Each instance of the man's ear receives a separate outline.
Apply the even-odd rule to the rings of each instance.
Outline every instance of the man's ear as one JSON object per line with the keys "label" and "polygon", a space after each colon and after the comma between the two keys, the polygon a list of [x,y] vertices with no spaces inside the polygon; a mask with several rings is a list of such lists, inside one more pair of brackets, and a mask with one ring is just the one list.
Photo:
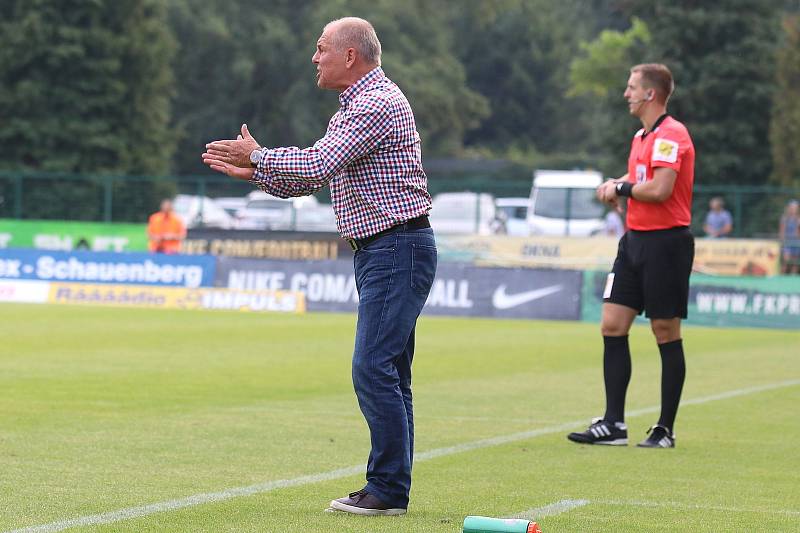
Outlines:
{"label": "man's ear", "polygon": [[352,67],[355,62],[356,58],[356,50],[353,48],[348,48],[346,52],[346,67],[348,68]]}

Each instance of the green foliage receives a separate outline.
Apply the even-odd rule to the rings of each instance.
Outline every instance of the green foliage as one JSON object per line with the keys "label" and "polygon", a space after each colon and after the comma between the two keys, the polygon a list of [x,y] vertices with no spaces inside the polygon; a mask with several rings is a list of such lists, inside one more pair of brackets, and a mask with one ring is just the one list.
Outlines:
{"label": "green foliage", "polygon": [[466,68],[468,85],[488,99],[491,113],[476,130],[467,134],[466,141],[473,148],[486,147],[503,156],[516,152],[542,153],[572,149],[578,132],[574,122],[576,110],[563,105],[563,96],[569,86],[568,73],[564,68],[577,49],[580,31],[576,31],[581,15],[572,2],[556,3],[545,0],[496,0],[489,2],[468,2],[469,9],[460,9],[453,14],[458,56]]}
{"label": "green foliage", "polygon": [[167,172],[172,151],[169,130],[169,98],[173,88],[169,62],[173,52],[173,42],[165,25],[165,7],[159,0],[98,0],[88,1],[19,0],[5,3],[0,30],[0,114],[5,120],[0,135],[4,153],[0,162],[1,168],[72,172],[161,174]]}
{"label": "green foliage", "polygon": [[[767,140],[770,117],[765,110],[770,108],[774,84],[774,53],[780,4],[754,0],[727,0],[702,4],[688,0],[654,4],[645,0],[628,0],[621,4],[625,17],[629,17],[633,24],[626,32],[602,32],[595,41],[583,47],[583,54],[572,63],[573,94],[593,94],[599,98],[590,150],[597,150],[606,172],[620,174],[624,171],[629,138],[638,125],[626,118],[621,98],[627,71],[623,66],[646,61],[666,63],[676,79],[676,90],[669,104],[669,112],[688,126],[697,150],[696,177],[698,183],[712,184],[721,183],[757,184],[766,182],[771,170],[771,154]],[[618,75],[617,92],[612,89],[616,70]]]}
{"label": "green foliage", "polygon": [[[235,135],[241,123],[246,122],[258,140],[267,145],[309,145],[323,135],[328,120],[338,106],[335,94],[320,91],[315,84],[315,68],[310,60],[323,26],[332,19],[355,14],[371,20],[383,45],[383,66],[388,76],[402,88],[412,103],[426,153],[458,153],[465,133],[488,114],[485,99],[465,86],[465,69],[452,52],[452,33],[442,30],[446,5],[443,1],[426,2],[419,0],[398,4],[389,0],[275,1],[267,11],[256,1],[215,1],[210,11],[206,0],[181,0],[172,4],[171,21],[181,46],[176,68],[180,91],[174,109],[182,135],[176,160],[176,170],[181,173],[202,171],[199,155],[208,140]],[[209,11],[208,15],[201,17],[192,16],[199,11]]]}
{"label": "green foliage", "polygon": [[[3,149],[0,168],[6,170],[109,174],[164,174],[168,172],[174,144],[169,128],[171,95],[174,89],[170,63],[175,44],[166,25],[166,8],[161,0],[94,0],[90,1],[18,0],[4,2],[0,34],[0,114],[3,118],[0,139]],[[57,180],[43,183],[24,198],[26,217],[50,217],[90,218],[98,208],[94,200],[102,193],[100,187],[89,187],[85,190],[65,190]],[[56,191],[74,196],[76,211],[83,209],[85,213],[53,213],[47,199]],[[156,196],[163,191],[140,191],[136,194]]]}
{"label": "green foliage", "polygon": [[[771,173],[774,183],[788,185],[798,178],[798,109],[798,48],[796,24],[781,34],[778,21],[781,14],[798,13],[798,1],[722,0],[717,2],[629,0],[411,0],[401,3],[387,0],[0,0],[0,143],[0,170],[117,175],[209,174],[199,157],[207,140],[234,136],[244,121],[262,144],[308,146],[321,136],[338,103],[335,94],[317,89],[311,58],[317,38],[326,21],[353,14],[372,21],[383,44],[385,72],[405,91],[415,112],[426,159],[504,159],[503,179],[529,181],[531,167],[594,167],[611,176],[623,173],[631,134],[640,126],[628,113],[621,96],[631,64],[647,61],[666,62],[674,72],[678,88],[670,103],[670,112],[688,125],[697,147],[697,183],[762,184]],[[52,179],[23,194],[25,216],[98,218],[103,184],[67,187]],[[170,190],[117,181],[114,185],[114,216],[141,220]],[[53,194],[67,195],[76,207],[68,212],[47,210]],[[7,203],[12,194],[10,182],[1,185]]]}
{"label": "green foliage", "polygon": [[591,43],[581,43],[581,55],[575,58],[570,65],[570,80],[572,84],[567,96],[576,96],[586,94],[601,98],[607,98],[611,92],[619,91],[621,78],[626,75],[631,66],[639,61],[637,51],[651,42],[651,35],[647,26],[641,19],[634,17],[630,28],[623,32],[611,30],[605,30]]}
{"label": "green foliage", "polygon": [[700,3],[690,0],[654,4],[650,1],[636,0],[631,14],[641,16],[651,30],[652,40],[648,56],[670,66],[676,81],[676,90],[669,107],[671,113],[687,125],[697,149],[696,178],[698,183],[764,184],[771,172],[771,157],[768,138],[771,105],[774,85],[774,54],[779,33],[778,18],[781,6],[777,3],[754,0],[722,0],[711,3]]}
{"label": "green foliage", "polygon": [[783,20],[783,39],[777,55],[776,78],[776,90],[773,102],[772,121],[770,131],[770,138],[774,163],[772,178],[772,182],[778,185],[793,187],[800,186],[800,15],[791,15]]}
{"label": "green foliage", "polygon": [[631,66],[646,61],[647,46],[652,38],[649,28],[641,19],[633,17],[629,28],[622,30],[603,30],[592,42],[581,42],[580,53],[575,56],[569,67],[571,86],[567,94],[569,98],[585,101],[587,119],[585,145],[588,152],[594,155],[596,165],[605,175],[618,176],[626,172],[626,160],[632,133],[640,126],[628,114],[622,97]]}

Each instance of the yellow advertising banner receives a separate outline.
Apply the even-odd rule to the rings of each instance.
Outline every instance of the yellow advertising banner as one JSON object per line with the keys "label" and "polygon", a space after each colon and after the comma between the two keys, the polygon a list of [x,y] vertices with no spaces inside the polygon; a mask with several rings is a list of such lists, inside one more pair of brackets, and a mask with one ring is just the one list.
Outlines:
{"label": "yellow advertising banner", "polygon": [[138,285],[64,283],[51,283],[47,303],[130,307],[201,310],[224,310],[246,312],[277,312],[304,313],[306,309],[304,294],[300,292],[260,290],[256,291],[224,289],[220,288],[199,288],[195,289]]}
{"label": "yellow advertising banner", "polygon": [[[607,270],[611,268],[617,252],[618,239],[609,237],[568,237],[546,236],[520,237],[492,236],[444,236],[437,239],[443,259],[467,261],[483,266],[558,268],[582,270]],[[697,238],[695,246],[694,271],[715,275],[727,275],[771,276],[779,273],[778,265],[780,246],[779,241],[740,239],[713,239]]]}
{"label": "yellow advertising banner", "polygon": [[779,274],[780,241],[739,239],[696,239],[694,270],[705,274],[734,276],[738,275],[759,276],[771,276]]}
{"label": "yellow advertising banner", "polygon": [[521,237],[493,236],[445,236],[441,238],[436,236],[442,257],[473,262],[478,265],[488,266],[554,268],[582,270],[610,269],[616,255],[618,241],[614,238],[602,237],[587,238],[547,236]]}

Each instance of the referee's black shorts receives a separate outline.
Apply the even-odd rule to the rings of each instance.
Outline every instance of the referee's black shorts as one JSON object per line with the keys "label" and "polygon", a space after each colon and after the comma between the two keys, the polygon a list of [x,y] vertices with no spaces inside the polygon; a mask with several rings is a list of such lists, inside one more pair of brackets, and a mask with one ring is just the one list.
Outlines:
{"label": "referee's black shorts", "polygon": [[603,296],[605,302],[623,305],[635,309],[639,314],[644,310],[646,318],[655,319],[687,318],[689,288],[689,280],[694,257],[694,239],[689,229],[685,227],[677,227],[663,230],[645,231],[628,230],[620,240],[616,259],[611,273],[608,277]]}

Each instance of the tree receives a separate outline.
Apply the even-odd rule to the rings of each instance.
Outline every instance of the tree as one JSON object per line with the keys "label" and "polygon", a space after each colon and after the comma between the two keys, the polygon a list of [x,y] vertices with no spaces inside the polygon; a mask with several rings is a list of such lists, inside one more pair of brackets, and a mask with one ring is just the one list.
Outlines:
{"label": "tree", "polygon": [[179,142],[175,160],[175,171],[180,174],[207,172],[200,159],[205,143],[213,139],[228,138],[238,132],[241,124],[246,122],[259,141],[267,145],[282,144],[304,144],[325,129],[316,97],[301,103],[297,97],[297,85],[301,80],[308,85],[314,86],[313,66],[310,62],[314,42],[301,43],[304,35],[301,25],[308,24],[311,2],[272,1],[269,9],[264,9],[263,3],[255,0],[179,0],[171,3],[170,24],[180,44],[175,67],[178,92],[174,107]]}
{"label": "tree", "polygon": [[696,177],[697,184],[764,184],[771,173],[772,160],[768,141],[771,102],[774,88],[774,60],[779,26],[780,2],[766,2],[759,0],[721,0],[711,3],[700,3],[693,0],[678,0],[666,3],[654,3],[644,0],[626,0],[631,5],[630,14],[641,17],[647,24],[652,34],[652,41],[648,48],[648,58],[669,65],[676,80],[676,90],[670,102],[670,113],[687,125],[697,150]]}
{"label": "tree", "polygon": [[[170,99],[173,89],[170,65],[174,44],[166,25],[166,6],[159,0],[5,0],[3,7],[4,17],[0,25],[0,111],[5,123],[0,130],[0,168],[8,170],[101,174],[165,174],[169,169],[174,141],[169,127]],[[89,183],[65,187],[55,181],[42,183],[24,196],[26,217],[96,218],[102,207],[98,187]],[[56,186],[69,210],[57,214],[50,199]],[[137,198],[162,192],[151,187],[147,190],[139,184],[130,194]]]}
{"label": "tree", "polygon": [[[182,46],[176,67],[179,89],[175,110],[182,135],[175,165],[180,174],[203,171],[198,155],[207,140],[234,135],[242,122],[246,122],[258,140],[268,146],[283,145],[308,146],[323,135],[328,120],[339,106],[335,94],[319,91],[314,80],[315,68],[310,59],[323,26],[332,19],[355,14],[373,22],[383,46],[383,66],[388,76],[400,86],[408,97],[415,112],[425,154],[459,152],[466,131],[476,126],[487,111],[485,100],[466,86],[464,68],[452,52],[451,33],[443,22],[445,2],[415,0],[401,4],[387,0],[336,0],[274,1],[267,11],[255,0],[226,1],[214,0],[209,10],[207,0],[182,0],[172,5],[171,22]],[[199,10],[207,14],[202,17],[193,17]]]}
{"label": "tree", "polygon": [[383,45],[384,67],[387,73],[403,90],[412,104],[426,155],[456,155],[461,153],[466,133],[479,126],[489,112],[486,98],[469,86],[464,65],[456,53],[455,35],[449,25],[449,13],[454,7],[445,0],[412,0],[402,3],[391,0],[350,0],[343,3],[342,8],[330,13],[334,18],[352,13],[361,13],[374,24]]}
{"label": "tree", "polygon": [[645,50],[651,39],[650,31],[644,22],[634,17],[631,25],[626,31],[604,30],[592,41],[581,43],[581,53],[573,59],[569,69],[571,86],[566,96],[586,98],[591,102],[587,107],[587,114],[591,118],[587,136],[587,150],[593,154],[598,166],[606,175],[617,176],[626,173],[625,160],[632,133],[641,126],[624,111],[622,96],[629,72],[630,67],[645,60]]}
{"label": "tree", "polygon": [[3,168],[69,172],[162,174],[168,171],[172,147],[169,124],[169,100],[172,93],[172,77],[169,63],[173,50],[173,42],[164,26],[165,6],[157,0],[96,0],[90,1],[19,0],[10,2],[0,27],[0,110],[6,122],[0,133],[0,141],[4,148],[0,161]]}
{"label": "tree", "polygon": [[621,76],[635,63],[640,61],[640,55],[636,52],[651,43],[651,34],[645,23],[634,17],[630,28],[623,32],[611,30],[603,30],[595,40],[589,43],[581,43],[581,55],[575,57],[570,65],[570,76],[571,86],[567,94],[573,96],[587,94],[606,99],[612,92],[619,92]]}
{"label": "tree", "polygon": [[770,137],[773,159],[773,170],[771,181],[778,185],[789,187],[800,187],[800,115],[800,15],[789,15],[783,19],[783,39],[777,55],[776,76],[776,90],[774,94]]}
{"label": "tree", "polygon": [[467,135],[466,141],[473,147],[489,147],[496,155],[506,155],[510,152],[553,152],[568,147],[572,150],[579,135],[575,120],[580,118],[577,102],[570,102],[565,107],[563,97],[569,87],[568,72],[564,67],[576,51],[580,36],[579,11],[571,9],[573,2],[556,3],[543,0],[493,0],[485,2],[467,2],[468,9],[459,9],[455,16],[457,50],[460,60],[467,66],[467,84],[488,99],[491,113],[478,128]]}

